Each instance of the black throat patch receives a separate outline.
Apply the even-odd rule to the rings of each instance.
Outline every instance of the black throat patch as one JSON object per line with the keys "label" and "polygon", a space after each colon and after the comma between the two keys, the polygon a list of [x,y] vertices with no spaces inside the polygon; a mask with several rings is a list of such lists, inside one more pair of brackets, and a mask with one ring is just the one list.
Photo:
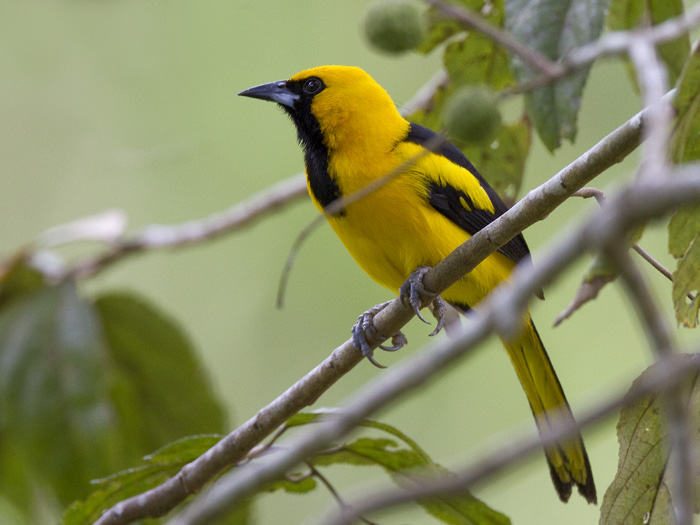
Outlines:
{"label": "black throat patch", "polygon": [[324,208],[342,195],[340,189],[328,170],[329,158],[329,151],[327,147],[317,119],[311,111],[311,102],[314,95],[305,94],[302,87],[302,81],[287,81],[287,88],[299,96],[299,100],[295,101],[294,108],[282,106],[294,123],[297,130],[298,139],[304,150],[306,169],[310,189],[314,197]]}

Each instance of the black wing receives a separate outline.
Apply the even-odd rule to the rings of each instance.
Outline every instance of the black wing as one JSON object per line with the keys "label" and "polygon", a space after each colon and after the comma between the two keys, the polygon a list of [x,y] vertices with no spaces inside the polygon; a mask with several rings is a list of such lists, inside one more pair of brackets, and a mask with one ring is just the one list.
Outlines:
{"label": "black wing", "polygon": [[[433,181],[429,186],[429,202],[436,210],[468,233],[473,235],[505,212],[508,208],[495,191],[488,184],[462,152],[454,145],[445,141],[434,153],[442,156],[454,163],[468,170],[479,182],[493,204],[496,213],[479,209],[474,206],[470,197],[464,192],[450,186],[443,186]],[[529,256],[529,249],[522,234],[518,234],[506,244],[497,250],[516,263]],[[423,146],[437,135],[434,131],[411,122],[409,134],[403,140]],[[465,202],[469,209],[464,207]]]}

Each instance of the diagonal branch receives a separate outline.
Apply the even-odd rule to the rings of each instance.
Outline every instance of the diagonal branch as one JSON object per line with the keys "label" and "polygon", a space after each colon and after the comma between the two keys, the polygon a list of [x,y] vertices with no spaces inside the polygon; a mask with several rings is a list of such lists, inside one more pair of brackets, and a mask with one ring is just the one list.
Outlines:
{"label": "diagonal branch", "polygon": [[[248,464],[223,475],[220,480],[172,521],[170,525],[203,525],[209,523],[250,496],[261,486],[277,478],[333,441],[343,437],[363,420],[409,391],[424,384],[438,372],[462,357],[495,330],[506,337],[512,336],[519,328],[523,312],[529,299],[545,284],[556,277],[587,250],[594,250],[610,245],[641,221],[660,216],[679,206],[700,203],[700,166],[679,170],[671,183],[637,182],[620,192],[603,211],[595,215],[573,233],[568,233],[541,262],[538,266],[517,266],[512,275],[512,286],[499,287],[479,305],[479,315],[458,339],[432,345],[424,352],[411,359],[400,363],[353,395],[345,404],[345,411],[338,415],[330,415],[319,423],[313,430],[300,435],[289,443],[287,449],[280,452],[263,464]],[[480,237],[488,237],[489,231],[497,229],[496,223],[506,222],[499,219],[463,244],[467,246]],[[467,250],[468,255],[463,261],[464,266],[469,266],[478,256]],[[441,263],[432,270],[438,274],[442,271]],[[538,202],[534,195],[531,202]]]}

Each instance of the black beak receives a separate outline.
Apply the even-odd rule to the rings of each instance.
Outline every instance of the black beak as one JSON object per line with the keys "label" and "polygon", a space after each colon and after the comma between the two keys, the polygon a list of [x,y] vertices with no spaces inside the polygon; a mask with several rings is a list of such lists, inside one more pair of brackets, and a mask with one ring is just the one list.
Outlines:
{"label": "black beak", "polygon": [[287,81],[278,81],[253,87],[238,93],[238,96],[242,96],[276,102],[276,103],[293,108],[294,102],[298,100],[299,96],[291,92],[287,87]]}

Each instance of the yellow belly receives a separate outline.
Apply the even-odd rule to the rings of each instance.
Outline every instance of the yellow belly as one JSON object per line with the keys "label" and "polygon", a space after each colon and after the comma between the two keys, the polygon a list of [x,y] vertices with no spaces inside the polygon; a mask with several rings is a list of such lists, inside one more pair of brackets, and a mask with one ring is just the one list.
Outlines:
{"label": "yellow belly", "polygon": [[[375,281],[396,293],[411,273],[420,266],[435,266],[458,246],[471,236],[432,208],[424,198],[417,194],[411,181],[400,178],[391,182],[376,192],[349,206],[344,216],[329,218],[329,223],[360,267]],[[500,253],[494,253],[442,294],[445,300],[474,306],[502,281],[507,278],[515,263]]]}

